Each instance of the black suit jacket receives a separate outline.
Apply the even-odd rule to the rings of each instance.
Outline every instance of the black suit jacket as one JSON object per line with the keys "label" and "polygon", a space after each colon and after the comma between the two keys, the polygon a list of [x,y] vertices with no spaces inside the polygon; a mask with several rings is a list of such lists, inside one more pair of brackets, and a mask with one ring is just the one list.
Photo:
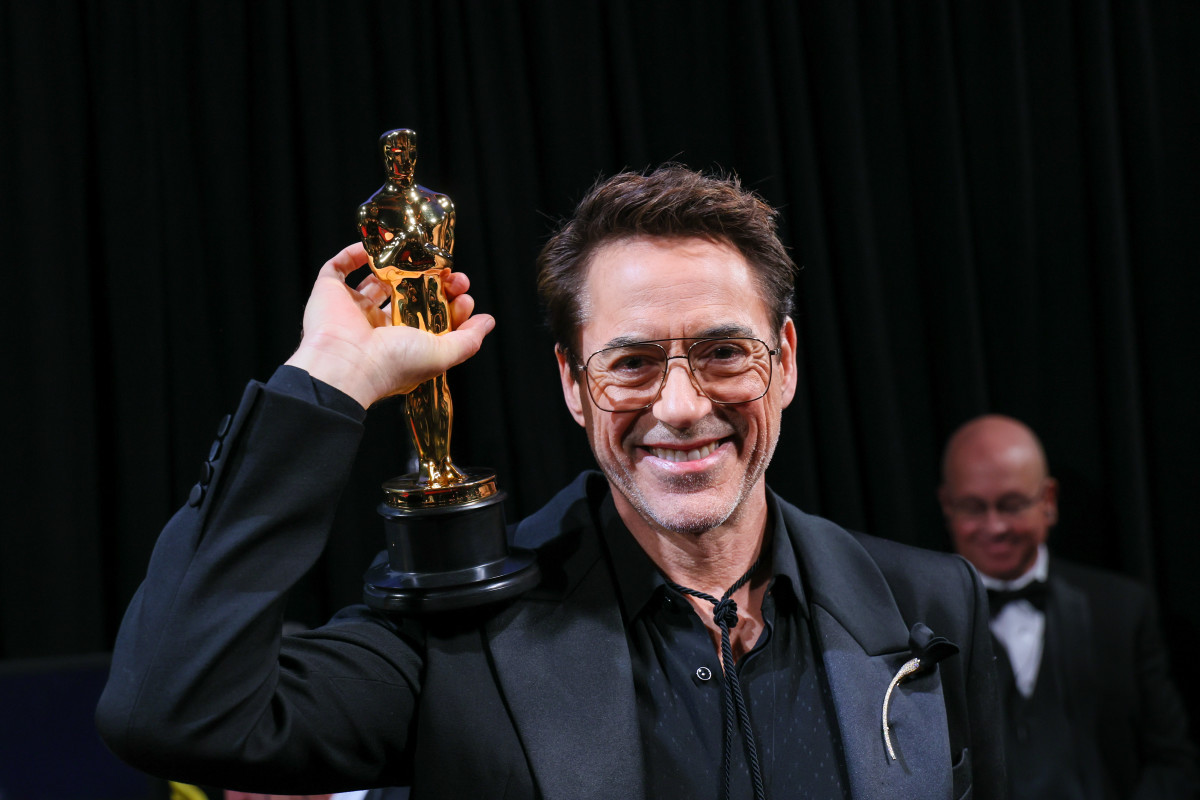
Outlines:
{"label": "black suit jacket", "polygon": [[[1053,558],[1050,563],[1046,604],[1045,653],[1039,676],[1055,672],[1066,715],[1076,736],[1074,744],[1083,770],[1087,797],[1117,800],[1175,800],[1196,797],[1195,752],[1189,739],[1183,703],[1169,676],[1168,656],[1157,621],[1152,596],[1146,588],[1126,577]],[[1010,758],[1009,769],[1017,775],[1023,764]]]}
{"label": "black suit jacket", "polygon": [[[620,605],[592,512],[609,488],[598,472],[585,474],[512,532],[518,545],[537,548],[543,575],[540,586],[508,605],[422,621],[390,619],[361,607],[348,608],[320,629],[280,639],[285,592],[312,564],[327,540],[332,510],[353,458],[360,425],[338,414],[252,383],[221,444],[211,479],[169,523],[156,547],[150,569],[123,622],[97,721],[106,740],[122,757],[154,774],[241,789],[293,793],[413,783],[413,797],[644,798],[633,680]],[[992,723],[998,709],[985,600],[975,572],[959,558],[854,535],[778,501],[807,582],[816,635],[855,798],[993,798],[1003,783],[1002,745]],[[913,651],[909,632],[917,622],[957,644],[962,651],[898,685],[888,713],[897,761],[886,755],[881,716],[886,687]]]}

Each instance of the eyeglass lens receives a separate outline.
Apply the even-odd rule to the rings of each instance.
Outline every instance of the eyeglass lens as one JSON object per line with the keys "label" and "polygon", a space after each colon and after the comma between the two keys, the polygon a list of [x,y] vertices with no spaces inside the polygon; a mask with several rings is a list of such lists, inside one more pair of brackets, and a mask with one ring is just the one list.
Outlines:
{"label": "eyeglass lens", "polygon": [[963,517],[980,518],[987,516],[989,509],[994,508],[998,516],[1011,518],[1019,516],[1036,504],[1041,498],[1041,492],[1033,496],[1014,494],[1004,496],[991,503],[978,498],[961,498],[950,505],[953,512]]}

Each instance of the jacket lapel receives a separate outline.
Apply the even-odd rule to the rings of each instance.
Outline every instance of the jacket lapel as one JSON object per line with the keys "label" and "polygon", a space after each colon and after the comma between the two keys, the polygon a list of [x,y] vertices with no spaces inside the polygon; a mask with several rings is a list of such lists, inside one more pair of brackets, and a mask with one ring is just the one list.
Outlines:
{"label": "jacket lapel", "polygon": [[847,532],[825,520],[807,515],[784,503],[780,504],[805,577],[816,642],[832,697],[849,776],[852,796],[857,800],[909,798],[924,800],[951,796],[952,786],[950,746],[940,676],[936,670],[903,680],[893,692],[888,715],[896,760],[889,759],[882,729],[884,696],[893,677],[910,657],[909,629],[881,572],[866,551]]}
{"label": "jacket lapel", "polygon": [[584,480],[578,480],[535,516],[523,521],[514,537],[524,547],[546,544],[539,560],[544,572],[541,586],[520,599],[488,624],[489,643],[496,673],[541,795],[547,800],[577,798],[585,788],[603,787],[605,796],[637,799],[644,798],[642,750],[639,739],[631,661],[613,580],[603,560],[586,501]]}
{"label": "jacket lapel", "polygon": [[[603,559],[585,495],[606,489],[581,477],[541,511],[521,524],[513,534],[517,545],[542,548],[543,583],[488,623],[489,645],[495,668],[537,785],[546,800],[577,798],[582,787],[604,787],[606,796],[644,799],[643,767],[628,646],[612,577]],[[814,635],[832,697],[854,800],[928,799],[951,796],[950,750],[940,678],[937,670],[905,680],[894,691],[888,715],[897,761],[889,760],[882,732],[883,700],[891,679],[910,657],[908,630],[885,579],[864,549],[843,529],[778,501],[804,573],[813,619]],[[532,671],[535,664],[547,664],[546,670]]]}
{"label": "jacket lapel", "polygon": [[[1047,585],[1046,624],[1044,638],[1047,643],[1053,640],[1057,663],[1053,666],[1058,672],[1066,706],[1077,725],[1087,724],[1095,704],[1091,701],[1094,676],[1093,670],[1091,621],[1086,594],[1054,575],[1052,559],[1050,577]],[[1043,656],[1043,669],[1046,660]]]}
{"label": "jacket lapel", "polygon": [[[1040,675],[1050,669],[1055,670],[1055,682],[1062,694],[1062,701],[1073,726],[1078,730],[1094,730],[1096,726],[1096,680],[1090,608],[1087,594],[1054,573],[1054,559],[1051,559],[1050,575],[1047,583],[1046,626],[1043,636],[1044,648]],[[1078,751],[1081,762],[1079,774],[1090,796],[1101,796],[1104,791],[1101,778],[1105,773],[1099,748],[1080,746]]]}

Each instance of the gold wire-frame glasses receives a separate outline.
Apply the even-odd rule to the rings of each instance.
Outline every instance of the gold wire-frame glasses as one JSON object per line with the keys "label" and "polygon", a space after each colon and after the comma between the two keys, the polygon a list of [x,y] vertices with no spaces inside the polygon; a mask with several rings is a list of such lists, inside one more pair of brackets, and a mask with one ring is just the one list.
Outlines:
{"label": "gold wire-frame glasses", "polygon": [[[754,337],[717,337],[707,338],[682,337],[637,342],[605,348],[595,352],[582,363],[575,359],[574,369],[583,373],[589,396],[596,407],[606,412],[623,412],[641,410],[654,404],[661,393],[672,360],[685,359],[694,384],[701,393],[717,404],[732,405],[753,402],[767,394],[773,375],[773,360],[781,351]],[[664,345],[675,342],[691,342],[684,354],[672,356]]]}

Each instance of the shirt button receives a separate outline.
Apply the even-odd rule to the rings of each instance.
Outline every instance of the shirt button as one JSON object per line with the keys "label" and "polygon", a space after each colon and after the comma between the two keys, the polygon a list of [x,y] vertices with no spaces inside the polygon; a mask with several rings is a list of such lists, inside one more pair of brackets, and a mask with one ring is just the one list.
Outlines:
{"label": "shirt button", "polygon": [[702,666],[698,668],[695,672],[696,677],[701,681],[707,681],[711,679],[712,673],[710,669]]}

